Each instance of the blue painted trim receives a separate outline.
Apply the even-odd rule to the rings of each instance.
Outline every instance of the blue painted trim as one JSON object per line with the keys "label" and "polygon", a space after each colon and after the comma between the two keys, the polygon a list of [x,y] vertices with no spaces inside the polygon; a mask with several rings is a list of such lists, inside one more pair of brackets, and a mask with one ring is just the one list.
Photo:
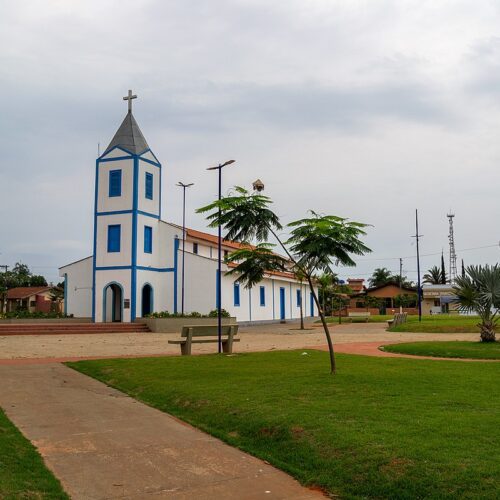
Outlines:
{"label": "blue painted trim", "polygon": [[312,292],[310,292],[310,316],[313,317],[314,317],[314,300]]}
{"label": "blue painted trim", "polygon": [[64,273],[64,314],[67,315],[67,309],[68,291],[68,277],[67,273]]}
{"label": "blue painted trim", "polygon": [[[122,171],[120,168],[115,170],[110,170],[108,173],[108,197],[121,197],[122,193]],[[115,178],[116,185],[113,184],[113,179]]]}
{"label": "blue painted trim", "polygon": [[274,281],[275,280],[271,279],[272,285],[272,301],[273,317],[273,321],[275,318],[275,296],[274,285]]}
{"label": "blue painted trim", "polygon": [[[103,322],[106,322],[106,289],[111,285],[117,285],[121,290],[121,322],[125,321],[124,320],[124,293],[122,285],[118,282],[112,281],[105,285],[103,289],[103,315],[102,313]],[[114,305],[113,303],[112,321],[114,321]]]}
{"label": "blue painted trim", "polygon": [[[139,157],[139,161],[140,160],[144,162],[148,163],[159,168],[161,168],[161,164],[159,162],[157,163],[151,160],[145,158]],[[143,152],[142,154],[144,154]]]}
{"label": "blue painted trim", "polygon": [[174,267],[173,271],[174,273],[174,295],[173,293],[174,301],[174,313],[177,313],[178,285],[177,287],[178,279],[178,252],[180,240],[176,237],[175,236],[174,243]]}
{"label": "blue painted trim", "polygon": [[164,272],[175,272],[175,268],[159,268],[144,266],[136,266],[137,270],[145,271]]}
{"label": "blue painted trim", "polygon": [[161,163],[156,156],[153,151],[149,148],[144,151],[140,153],[139,158],[140,160],[156,163],[151,160],[145,159],[147,158],[142,158],[142,156],[149,152],[150,153],[152,154],[156,161],[157,166],[161,166]]}
{"label": "blue painted trim", "polygon": [[260,286],[259,291],[259,299],[260,305],[261,307],[265,307],[266,303],[265,294],[266,289],[265,286]]}
{"label": "blue painted trim", "polygon": [[145,172],[144,181],[145,179],[144,189],[145,187],[144,198],[153,201],[154,187],[154,177],[152,173],[150,172]]}
{"label": "blue painted trim", "polygon": [[241,300],[240,291],[240,285],[238,282],[234,282],[233,287],[233,304],[235,307],[239,307],[240,305]]}
{"label": "blue painted trim", "polygon": [[[118,211],[99,212],[95,215],[100,216],[118,215],[123,214],[131,214],[135,212],[132,210],[120,210]],[[161,218],[160,217],[160,216],[146,212],[138,210],[137,209],[137,213],[141,215],[157,219]]]}
{"label": "blue painted trim", "polygon": [[104,158],[99,160],[100,163],[117,161],[128,160],[132,159],[132,156],[121,156],[123,157],[119,157],[107,158],[109,159]]}
{"label": "blue painted trim", "polygon": [[99,179],[98,174],[99,160],[96,160],[95,179],[95,189],[94,212],[94,232],[93,251],[92,292],[92,321],[95,322],[96,316],[96,260],[97,238],[97,220],[98,198],[98,189]]}
{"label": "blue painted trim", "polygon": [[150,226],[144,226],[144,249],[143,249],[145,254],[152,254],[153,252],[153,228]]}
{"label": "blue painted trim", "polygon": [[138,194],[138,179],[139,169],[137,156],[134,156],[133,177],[133,202],[132,225],[132,244],[131,288],[131,322],[135,321],[137,314],[137,266],[137,226]]}
{"label": "blue painted trim", "polygon": [[[138,270],[144,271],[165,272],[173,272],[176,270],[173,268],[161,268],[142,266],[136,266],[137,271]],[[110,266],[96,267],[97,272],[98,271],[119,270],[131,270],[133,266],[129,265],[126,265],[122,266]]]}
{"label": "blue painted trim", "polygon": [[293,318],[292,301],[292,285],[290,281],[289,285],[289,289],[290,301],[289,299],[290,307],[290,316],[291,320]]}
{"label": "blue painted trim", "polygon": [[[115,159],[115,158],[106,159],[105,156],[116,150],[118,150],[122,151],[128,155],[133,155],[133,153],[120,146],[114,146],[114,147],[109,150],[109,151],[104,150],[106,151],[98,158],[98,161],[111,161]],[[131,156],[127,157],[131,159]]]}

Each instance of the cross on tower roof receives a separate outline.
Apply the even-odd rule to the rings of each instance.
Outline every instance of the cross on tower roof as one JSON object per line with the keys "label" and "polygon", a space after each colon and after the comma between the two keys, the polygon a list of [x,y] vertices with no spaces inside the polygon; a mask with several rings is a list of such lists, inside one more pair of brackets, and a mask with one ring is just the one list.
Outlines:
{"label": "cross on tower roof", "polygon": [[128,90],[128,95],[122,98],[127,101],[128,101],[128,112],[131,113],[132,111],[132,99],[136,99],[137,97],[137,95],[133,95],[132,92],[132,90]]}

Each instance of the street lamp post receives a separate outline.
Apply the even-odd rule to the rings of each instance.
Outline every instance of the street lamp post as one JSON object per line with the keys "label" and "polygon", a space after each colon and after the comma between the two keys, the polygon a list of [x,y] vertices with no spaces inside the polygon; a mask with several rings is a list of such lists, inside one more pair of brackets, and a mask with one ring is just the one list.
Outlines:
{"label": "street lamp post", "polygon": [[183,225],[182,229],[183,233],[182,255],[182,263],[181,286],[181,314],[184,315],[184,306],[185,300],[184,302],[185,292],[185,238],[186,234],[185,225],[185,220],[186,198],[186,188],[191,187],[195,183],[185,184],[179,181],[177,185],[178,186],[183,188]]}
{"label": "street lamp post", "polygon": [[[222,259],[222,229],[220,221],[221,210],[219,205],[218,243],[218,261],[217,284],[216,290],[217,296],[218,330],[218,353],[222,353],[222,307],[221,300],[222,302],[221,285]],[[230,160],[216,166],[207,168],[207,170],[218,170],[218,199],[220,203],[222,195],[222,168],[235,162],[235,160]]]}

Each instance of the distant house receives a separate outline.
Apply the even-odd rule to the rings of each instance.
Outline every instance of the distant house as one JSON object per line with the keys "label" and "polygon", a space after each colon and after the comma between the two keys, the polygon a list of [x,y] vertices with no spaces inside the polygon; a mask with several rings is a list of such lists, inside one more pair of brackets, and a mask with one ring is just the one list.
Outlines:
{"label": "distant house", "polygon": [[[349,306],[351,310],[376,307],[382,312],[390,313],[398,307],[395,298],[400,295],[405,295],[409,296],[407,307],[402,308],[412,313],[412,309],[416,306],[411,302],[414,297],[416,302],[416,289],[411,287],[399,287],[398,283],[394,282],[390,282],[383,285],[367,288],[363,287],[361,291],[356,291],[353,289]],[[347,280],[352,289],[351,280]]]}
{"label": "distant house", "polygon": [[[7,295],[6,312],[13,312],[21,309],[32,313],[35,312],[42,312],[47,313],[51,311],[52,302],[51,300],[51,296],[55,287],[47,286],[42,287],[18,287],[7,290]],[[58,303],[58,309],[61,307]]]}
{"label": "distant house", "polygon": [[453,284],[448,283],[444,284],[424,284],[422,287],[422,314],[437,314],[454,312],[458,313],[458,304],[454,303],[455,297],[453,290]]}

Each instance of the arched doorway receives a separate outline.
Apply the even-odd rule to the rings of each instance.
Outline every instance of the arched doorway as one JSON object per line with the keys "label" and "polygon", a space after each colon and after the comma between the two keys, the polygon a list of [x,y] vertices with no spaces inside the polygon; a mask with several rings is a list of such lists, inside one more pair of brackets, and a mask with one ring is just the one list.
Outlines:
{"label": "arched doorway", "polygon": [[144,317],[149,314],[153,312],[153,289],[150,284],[145,284],[142,289],[142,305],[141,316]]}
{"label": "arched doorway", "polygon": [[104,288],[103,313],[103,322],[119,322],[123,321],[123,291],[121,286],[116,283],[110,283]]}

